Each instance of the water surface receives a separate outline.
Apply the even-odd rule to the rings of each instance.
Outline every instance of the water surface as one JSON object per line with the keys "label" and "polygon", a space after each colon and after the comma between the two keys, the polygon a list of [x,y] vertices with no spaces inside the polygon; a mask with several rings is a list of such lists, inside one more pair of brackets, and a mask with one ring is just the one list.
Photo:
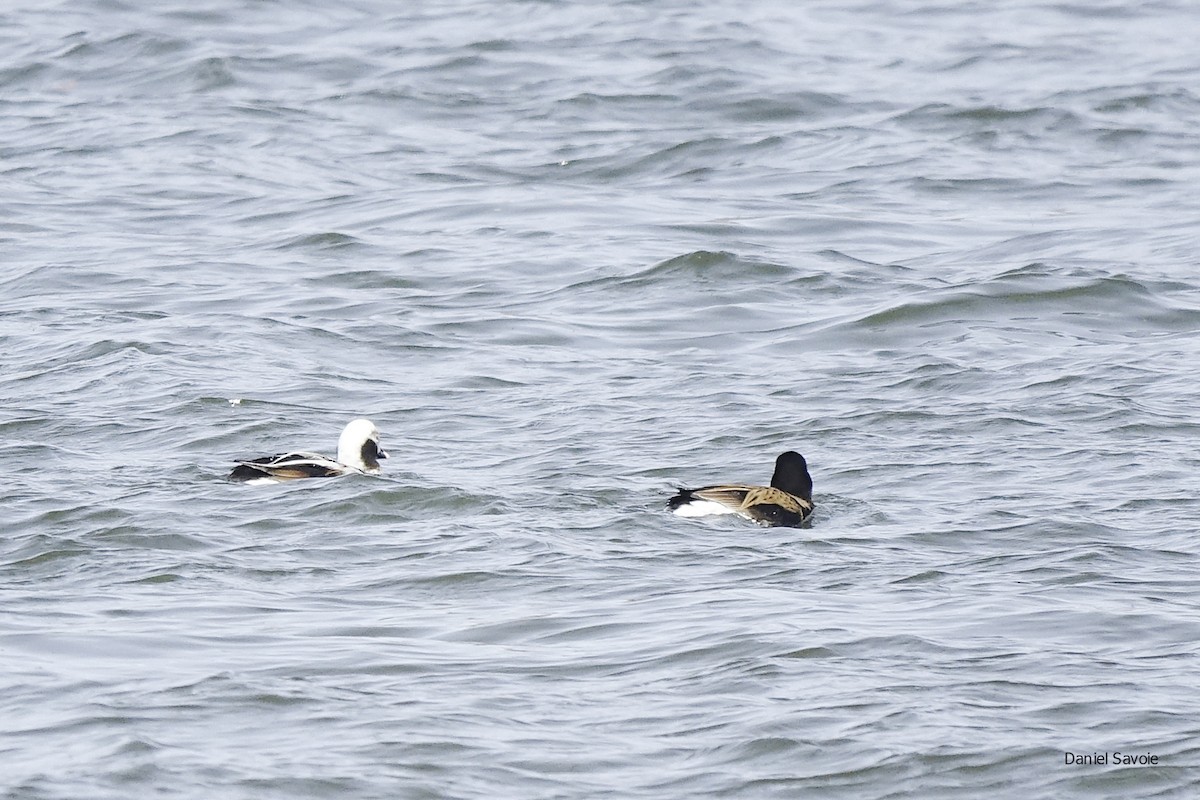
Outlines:
{"label": "water surface", "polygon": [[[92,1],[0,11],[0,449],[8,478],[0,495],[0,781],[5,798],[612,797],[1191,797],[1200,774],[1195,530],[1200,218],[1200,79],[1189,3],[898,3],[460,2],[429,4],[138,4]],[[767,480],[777,453],[799,449],[813,468],[818,509],[806,530],[672,518],[662,506],[677,485]],[[375,420],[391,455],[383,475],[259,489],[224,482],[231,460],[295,447],[332,453],[340,427],[357,415]],[[1158,766],[1067,765],[1065,753],[1153,753]]]}

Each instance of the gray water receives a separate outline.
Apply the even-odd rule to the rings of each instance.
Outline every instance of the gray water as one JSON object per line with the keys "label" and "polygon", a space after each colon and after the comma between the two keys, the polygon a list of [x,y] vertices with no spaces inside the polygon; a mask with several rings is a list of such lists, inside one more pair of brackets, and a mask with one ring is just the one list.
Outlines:
{"label": "gray water", "polygon": [[[83,0],[0,10],[0,692],[0,790],[5,798],[725,798],[1193,797],[1200,782],[1200,546],[1197,542],[1200,327],[1200,10],[1189,0],[1150,2],[516,2],[163,2]],[[687,520],[664,513],[676,485],[768,480],[775,455],[790,448],[807,455],[818,507],[808,529],[763,529],[735,519]],[[375,420],[391,455],[383,475],[255,488],[224,481],[233,459],[299,448],[332,453],[340,427],[357,415]],[[1115,765],[1112,752],[1154,755],[1157,765]],[[1110,764],[1067,764],[1101,752]]]}

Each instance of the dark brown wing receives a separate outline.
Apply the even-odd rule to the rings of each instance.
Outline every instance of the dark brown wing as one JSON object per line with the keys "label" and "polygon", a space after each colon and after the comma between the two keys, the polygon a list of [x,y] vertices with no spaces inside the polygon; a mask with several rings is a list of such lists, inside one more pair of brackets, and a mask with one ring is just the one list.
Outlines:
{"label": "dark brown wing", "polygon": [[292,480],[297,479],[338,476],[346,470],[339,464],[321,456],[308,453],[288,453],[239,462],[228,476],[231,481],[248,481],[263,478],[272,478],[276,480]]}

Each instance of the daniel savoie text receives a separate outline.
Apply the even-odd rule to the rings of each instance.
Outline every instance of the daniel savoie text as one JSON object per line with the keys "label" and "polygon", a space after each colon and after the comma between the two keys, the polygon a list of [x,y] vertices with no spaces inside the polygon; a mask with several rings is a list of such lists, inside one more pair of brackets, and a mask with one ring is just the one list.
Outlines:
{"label": "daniel savoie text", "polygon": [[1064,752],[1064,764],[1069,765],[1122,766],[1138,766],[1159,765],[1159,756],[1151,753],[1133,754],[1115,751],[1111,752],[1094,752],[1090,754],[1081,754],[1069,752]]}

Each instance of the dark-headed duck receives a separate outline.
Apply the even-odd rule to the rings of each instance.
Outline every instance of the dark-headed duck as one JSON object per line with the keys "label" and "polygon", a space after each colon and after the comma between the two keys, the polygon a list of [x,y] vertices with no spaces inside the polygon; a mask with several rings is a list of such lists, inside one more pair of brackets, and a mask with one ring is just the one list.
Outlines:
{"label": "dark-headed duck", "polygon": [[792,450],[778,456],[772,478],[769,486],[734,484],[708,486],[696,489],[680,489],[678,493],[668,501],[667,507],[677,515],[694,517],[721,514],[735,514],[765,526],[798,527],[806,521],[813,511],[812,482],[804,457]]}

